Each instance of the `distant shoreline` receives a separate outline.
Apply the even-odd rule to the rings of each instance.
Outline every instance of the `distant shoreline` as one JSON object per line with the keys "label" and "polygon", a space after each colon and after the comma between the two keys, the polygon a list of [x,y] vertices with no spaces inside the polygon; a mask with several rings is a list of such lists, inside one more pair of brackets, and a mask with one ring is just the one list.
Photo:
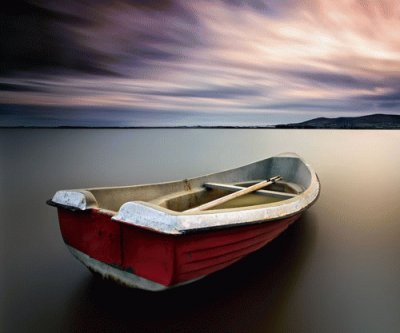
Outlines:
{"label": "distant shoreline", "polygon": [[321,117],[298,123],[276,125],[275,128],[288,129],[294,128],[297,129],[375,129],[400,129],[400,115],[394,114],[372,114],[370,115],[355,117],[341,117],[331,118]]}
{"label": "distant shoreline", "polygon": [[0,129],[7,129],[5,128],[14,129],[278,129],[273,126],[0,126]]}
{"label": "distant shoreline", "polygon": [[181,126],[0,126],[0,128],[29,129],[318,129],[316,130],[327,129],[343,130],[347,129],[356,130],[400,130],[400,115],[380,114],[371,114],[371,115],[356,117],[342,117],[332,118],[320,117],[298,123],[284,124],[257,126],[259,125],[247,126],[222,125],[212,126],[195,125]]}
{"label": "distant shoreline", "polygon": [[366,127],[362,128],[358,127],[353,128],[349,127],[345,128],[323,127],[320,128],[316,127],[273,127],[251,126],[246,127],[242,126],[195,126],[191,127],[187,126],[183,126],[169,127],[165,126],[155,127],[111,127],[69,126],[58,126],[60,127],[52,126],[0,126],[0,130],[5,129],[60,129],[58,130],[67,129],[100,129],[116,129],[114,130],[123,129],[186,129],[242,129],[279,130],[285,129],[286,130],[400,130],[400,127],[390,127],[386,128],[382,127]]}

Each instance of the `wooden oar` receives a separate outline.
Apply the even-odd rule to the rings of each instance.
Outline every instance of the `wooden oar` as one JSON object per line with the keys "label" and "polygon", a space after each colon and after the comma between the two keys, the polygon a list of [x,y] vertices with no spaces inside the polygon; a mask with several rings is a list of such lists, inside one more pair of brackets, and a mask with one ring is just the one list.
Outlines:
{"label": "wooden oar", "polygon": [[[296,197],[298,194],[284,192],[261,189],[254,192],[254,194],[262,195],[275,198],[286,199]],[[203,186],[209,189],[226,190],[226,191],[235,192],[245,189],[247,187],[241,186],[227,184],[213,183],[205,183]]]}
{"label": "wooden oar", "polygon": [[202,211],[219,205],[231,200],[242,196],[258,190],[272,184],[281,179],[281,177],[279,176],[275,176],[248,187],[236,192],[229,194],[225,196],[206,203],[202,205],[183,211],[186,213],[191,212]]}

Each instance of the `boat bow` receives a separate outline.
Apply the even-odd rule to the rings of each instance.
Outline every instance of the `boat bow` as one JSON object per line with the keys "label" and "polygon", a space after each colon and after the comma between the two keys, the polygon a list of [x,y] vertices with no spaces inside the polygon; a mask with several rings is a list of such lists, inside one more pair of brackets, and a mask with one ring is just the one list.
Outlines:
{"label": "boat bow", "polygon": [[84,190],[61,190],[57,191],[53,197],[48,203],[55,206],[62,206],[65,208],[72,210],[86,210],[98,207],[97,201],[91,192]]}

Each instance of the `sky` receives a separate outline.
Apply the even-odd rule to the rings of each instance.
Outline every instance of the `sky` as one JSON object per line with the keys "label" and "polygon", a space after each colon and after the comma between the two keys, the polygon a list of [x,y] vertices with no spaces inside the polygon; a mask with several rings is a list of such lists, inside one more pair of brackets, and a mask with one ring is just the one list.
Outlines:
{"label": "sky", "polygon": [[252,0],[185,0],[54,1],[11,1],[7,0],[0,14],[2,25],[0,32],[1,53],[0,64],[0,126],[256,126],[263,126],[303,121],[318,117],[358,116],[375,113],[400,114],[400,1],[310,0],[286,0],[274,1]]}

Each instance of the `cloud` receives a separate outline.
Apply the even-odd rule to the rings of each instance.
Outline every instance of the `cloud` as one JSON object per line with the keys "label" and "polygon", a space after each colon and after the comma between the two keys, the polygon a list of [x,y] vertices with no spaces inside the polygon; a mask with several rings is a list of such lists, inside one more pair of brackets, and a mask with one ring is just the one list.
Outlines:
{"label": "cloud", "polygon": [[396,84],[395,88],[388,89],[384,91],[379,92],[372,94],[364,94],[356,97],[355,99],[362,102],[367,105],[375,105],[377,108],[385,110],[395,110],[400,111],[400,90]]}
{"label": "cloud", "polygon": [[[322,1],[204,0],[192,1],[131,1],[91,2],[75,1],[33,1],[19,2],[0,14],[4,27],[1,33],[2,49],[0,88],[0,103],[11,104],[17,100],[26,105],[97,108],[112,119],[114,108],[125,108],[150,112],[155,111],[160,119],[167,119],[160,114],[176,119],[211,119],[213,114],[220,122],[223,115],[244,114],[240,121],[255,114],[286,116],[290,114],[307,118],[319,113],[364,113],[381,109],[399,113],[397,88],[400,81],[400,20],[400,3],[396,1],[362,1],[352,0]],[[130,117],[140,117],[134,111]],[[155,117],[148,117],[148,121],[155,121]]]}
{"label": "cloud", "polygon": [[189,47],[198,41],[198,31],[191,27],[196,25],[194,16],[176,1],[133,1],[93,2],[72,0],[74,1],[23,1],[16,4],[10,2],[9,9],[0,14],[3,26],[2,31],[2,56],[1,69],[3,73],[24,70],[38,70],[47,69],[80,72],[101,75],[125,75],[127,68],[135,69],[143,65],[142,60],[166,60],[179,55],[175,48]]}
{"label": "cloud", "polygon": [[168,91],[161,91],[155,92],[153,91],[148,94],[153,95],[164,96],[179,97],[184,97],[207,98],[219,99],[238,98],[244,96],[254,96],[259,95],[260,92],[256,89],[249,87],[220,87],[216,86],[214,87],[210,87],[206,89],[180,89]]}
{"label": "cloud", "polygon": [[287,72],[287,74],[306,81],[310,84],[318,84],[326,86],[330,86],[346,88],[359,89],[372,89],[376,88],[379,84],[379,80],[372,80],[368,78],[364,78],[353,74],[339,73],[318,70],[316,71],[293,70]]}
{"label": "cloud", "polygon": [[36,92],[43,91],[43,90],[35,86],[33,86],[22,84],[16,83],[18,84],[8,83],[0,83],[0,91],[4,91],[21,92]]}
{"label": "cloud", "polygon": [[398,89],[390,92],[378,94],[363,95],[358,98],[365,100],[378,101],[387,101],[392,102],[396,101],[400,102],[400,89]]}

